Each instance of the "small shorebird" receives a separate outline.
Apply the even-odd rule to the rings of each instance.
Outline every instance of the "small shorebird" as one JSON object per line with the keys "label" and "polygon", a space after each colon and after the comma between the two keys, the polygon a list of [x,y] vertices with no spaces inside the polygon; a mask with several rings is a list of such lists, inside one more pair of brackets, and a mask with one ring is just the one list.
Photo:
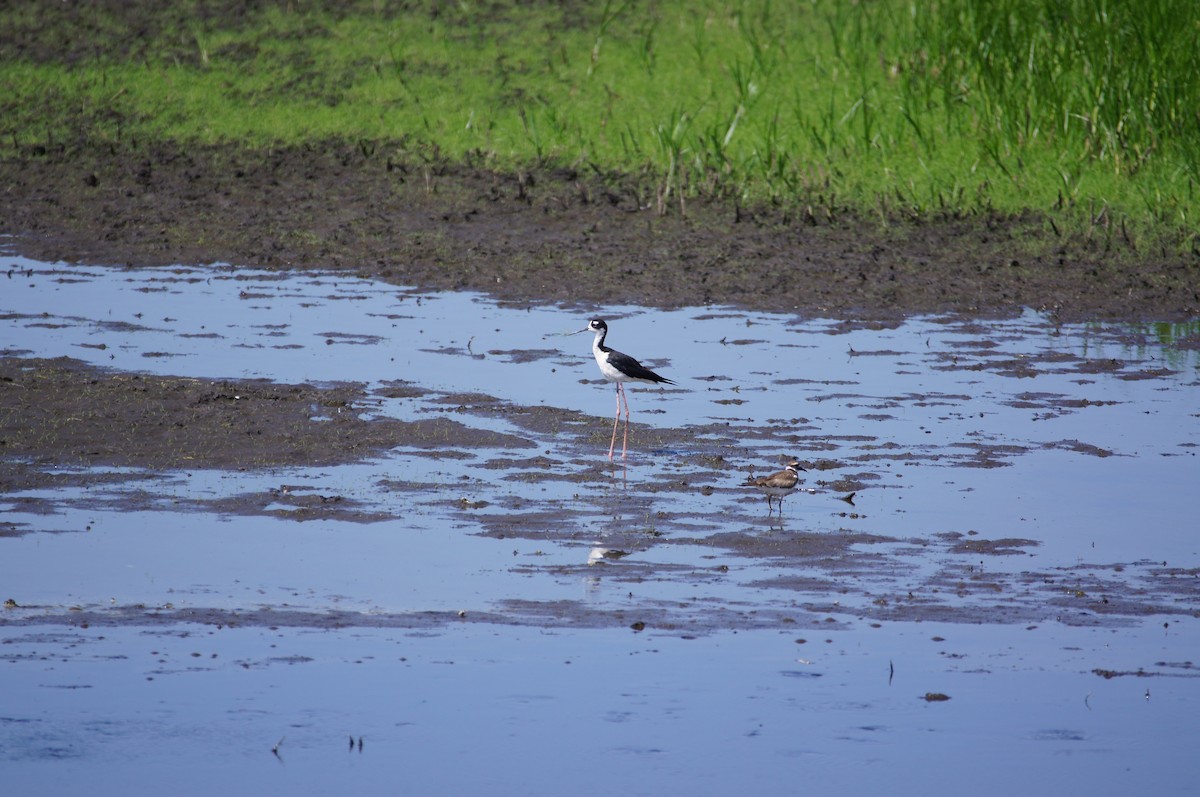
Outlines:
{"label": "small shorebird", "polygon": [[752,486],[767,494],[770,515],[771,511],[773,498],[778,498],[780,515],[782,515],[782,501],[784,497],[792,492],[799,484],[799,471],[807,472],[795,459],[786,464],[784,470],[759,478],[750,478],[746,481],[744,486]]}
{"label": "small shorebird", "polygon": [[625,427],[622,452],[622,458],[626,458],[629,420],[629,407],[623,384],[627,382],[638,382],[648,384],[676,384],[671,380],[663,377],[642,365],[633,357],[605,346],[605,340],[608,329],[606,322],[600,319],[592,319],[586,328],[573,334],[590,331],[595,335],[592,347],[594,357],[602,375],[607,381],[616,383],[617,399],[616,413],[608,458],[612,460],[614,455],[616,434],[623,400],[625,409]]}

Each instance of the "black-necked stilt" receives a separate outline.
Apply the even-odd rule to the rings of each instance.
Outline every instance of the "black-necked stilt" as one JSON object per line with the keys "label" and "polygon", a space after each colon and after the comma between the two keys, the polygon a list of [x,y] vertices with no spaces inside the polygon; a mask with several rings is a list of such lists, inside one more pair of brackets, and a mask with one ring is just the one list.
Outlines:
{"label": "black-necked stilt", "polygon": [[769,514],[771,511],[773,498],[778,498],[780,515],[782,515],[782,499],[797,487],[800,481],[798,473],[802,471],[808,472],[797,461],[793,460],[788,463],[783,470],[764,477],[748,479],[744,485],[754,487],[767,494],[769,509]]}
{"label": "black-necked stilt", "polygon": [[601,373],[607,381],[616,383],[617,405],[609,454],[609,460],[613,459],[617,426],[620,418],[622,401],[625,407],[625,429],[623,441],[622,458],[626,456],[629,420],[629,405],[622,383],[637,382],[649,384],[676,384],[671,380],[663,377],[642,365],[633,357],[605,346],[605,340],[608,329],[606,322],[601,319],[592,319],[586,328],[578,332],[592,331],[595,335],[592,347],[594,357]]}

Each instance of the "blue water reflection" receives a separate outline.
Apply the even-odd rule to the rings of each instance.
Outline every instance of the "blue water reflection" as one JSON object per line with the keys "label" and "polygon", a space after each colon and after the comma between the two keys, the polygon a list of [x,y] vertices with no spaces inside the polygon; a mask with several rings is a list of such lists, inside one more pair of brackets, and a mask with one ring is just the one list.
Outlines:
{"label": "blue water reflection", "polygon": [[[226,268],[137,270],[43,264],[9,256],[13,276],[0,275],[0,342],[8,355],[77,358],[106,368],[176,376],[364,383],[369,399],[351,411],[404,419],[448,415],[469,426],[528,437],[534,450],[473,452],[459,460],[399,449],[360,463],[320,468],[150,473],[114,468],[107,484],[1,493],[0,583],[13,603],[0,614],[0,654],[8,686],[0,716],[0,754],[8,787],[21,792],[209,794],[216,775],[245,792],[507,794],[791,793],[815,785],[838,792],[949,793],[1186,791],[1195,781],[1190,731],[1200,700],[1195,578],[1200,556],[1193,495],[1200,478],[1200,356],[1186,345],[1197,326],[1058,325],[1034,312],[1010,319],[916,318],[888,328],[711,307],[676,310],[515,306],[472,294],[427,294],[337,275],[279,274]],[[592,449],[477,408],[491,404],[555,408],[611,420],[613,389],[597,380],[586,339],[560,337],[595,313],[610,320],[610,343],[681,383],[674,389],[631,388],[634,421],[678,433],[667,450],[642,448],[635,429],[628,466],[610,479],[556,479],[518,463],[536,454],[577,476],[605,460],[608,435]],[[774,467],[782,454],[808,461],[811,494],[788,497],[782,521],[767,521],[765,501],[737,487],[745,471]],[[298,521],[282,497],[252,515],[227,509],[230,495],[280,495],[287,491],[337,493],[365,515]],[[970,607],[1002,608],[1008,622],[916,622],[899,609],[907,601],[926,601],[933,619]],[[721,614],[736,628],[690,638],[675,627],[630,624],[651,609],[680,621]],[[139,606],[162,610],[162,623],[72,623]],[[289,621],[294,613],[345,614],[347,627],[318,629]],[[550,616],[562,604],[613,620],[573,625]],[[221,625],[171,621],[177,610],[219,611]],[[410,398],[379,395],[398,379],[423,388]],[[837,539],[850,540],[824,556],[791,556]],[[738,546],[745,538],[774,540],[782,553]],[[855,507],[840,502],[842,480],[858,484]],[[1137,605],[1106,616],[1108,593]],[[545,622],[512,606],[545,606]],[[1009,539],[1001,553],[972,544]]]}

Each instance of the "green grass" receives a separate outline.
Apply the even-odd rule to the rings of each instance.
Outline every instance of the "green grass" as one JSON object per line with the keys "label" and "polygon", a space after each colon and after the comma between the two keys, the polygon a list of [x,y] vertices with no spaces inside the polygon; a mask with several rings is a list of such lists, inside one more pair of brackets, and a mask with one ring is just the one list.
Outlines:
{"label": "green grass", "polygon": [[535,3],[388,3],[377,0],[323,9],[312,3],[267,4],[235,27],[215,27],[182,2],[150,13],[150,37],[130,38],[127,24],[94,5],[76,41],[62,24],[69,57],[28,56],[11,45],[22,37],[55,42],[38,24],[60,4],[20,3],[0,21],[1,149],[83,140],[126,143],[153,139],[260,146],[334,137],[375,143],[374,150],[409,158],[465,160],[499,169],[565,165],[600,174],[637,174],[653,182],[662,211],[681,198],[703,196],[815,206],[847,206],[888,219],[911,214],[1042,211],[1091,225],[1101,213],[1137,224],[1187,230],[1197,223],[1200,171],[1200,70],[1195,68],[1195,42],[1200,40],[1200,5],[1191,0],[942,0],[930,3],[870,0]]}

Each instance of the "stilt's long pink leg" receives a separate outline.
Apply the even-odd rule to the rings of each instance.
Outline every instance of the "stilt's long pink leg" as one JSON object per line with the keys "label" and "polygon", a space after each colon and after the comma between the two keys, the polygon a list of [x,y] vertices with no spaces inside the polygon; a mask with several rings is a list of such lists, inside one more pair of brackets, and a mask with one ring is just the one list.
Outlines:
{"label": "stilt's long pink leg", "polygon": [[620,417],[621,403],[621,385],[618,381],[616,395],[616,414],[614,420],[614,425],[608,458],[611,462],[613,458],[617,428]]}
{"label": "stilt's long pink leg", "polygon": [[623,443],[622,458],[625,460],[626,456],[629,426],[629,407],[627,395],[622,386],[621,392],[624,399],[625,407],[625,422]]}

